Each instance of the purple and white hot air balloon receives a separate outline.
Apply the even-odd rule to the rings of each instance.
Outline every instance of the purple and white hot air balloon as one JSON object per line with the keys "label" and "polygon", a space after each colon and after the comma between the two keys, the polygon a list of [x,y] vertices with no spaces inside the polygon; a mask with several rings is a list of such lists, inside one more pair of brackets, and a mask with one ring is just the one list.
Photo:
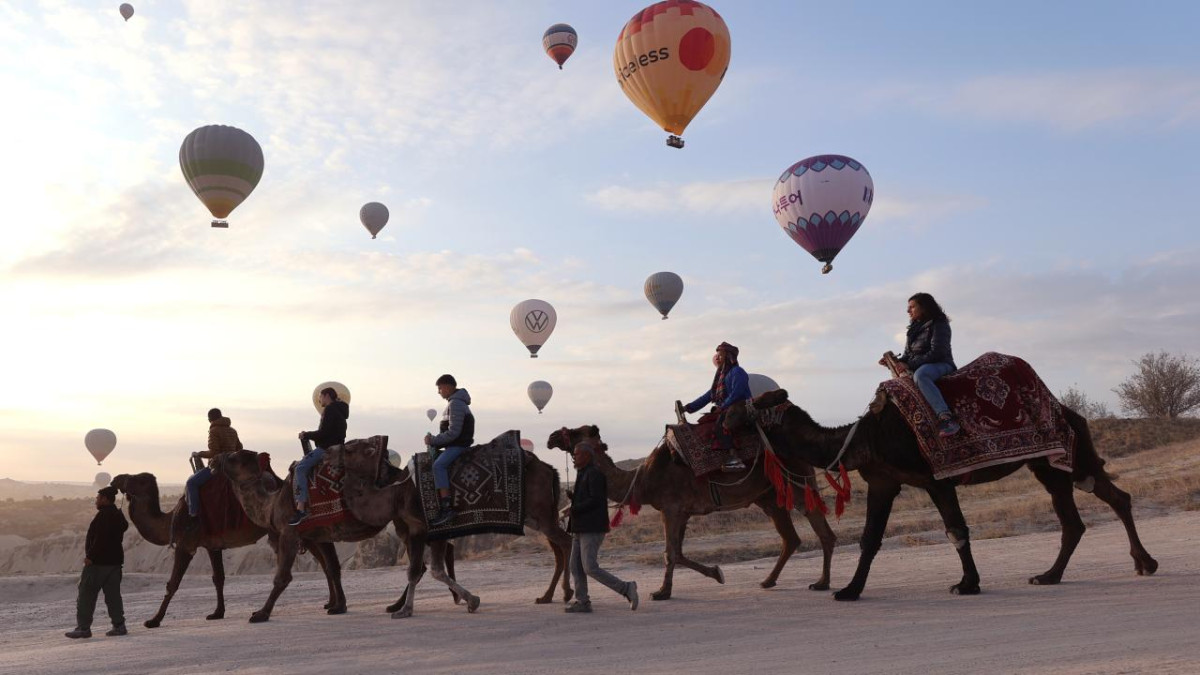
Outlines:
{"label": "purple and white hot air balloon", "polygon": [[775,183],[772,198],[772,207],[779,225],[791,239],[823,263],[822,274],[831,271],[833,260],[858,230],[870,210],[874,195],[873,182],[865,166],[851,158],[839,155],[818,155],[800,161],[788,168]]}

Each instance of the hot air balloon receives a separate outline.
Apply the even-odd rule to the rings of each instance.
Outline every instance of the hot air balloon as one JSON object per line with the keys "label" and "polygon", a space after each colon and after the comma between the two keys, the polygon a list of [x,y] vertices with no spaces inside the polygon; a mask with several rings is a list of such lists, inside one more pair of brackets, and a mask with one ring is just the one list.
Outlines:
{"label": "hot air balloon", "polygon": [[126,22],[134,15],[134,8],[129,3],[124,3],[119,6],[119,12]]}
{"label": "hot air balloon", "polygon": [[346,386],[336,381],[330,381],[319,384],[313,391],[312,398],[313,404],[318,413],[323,413],[324,408],[320,403],[319,397],[322,390],[328,387],[332,387],[337,392],[339,400],[345,401],[348,404],[351,400],[351,394]]}
{"label": "hot air balloon", "polygon": [[88,451],[96,460],[98,465],[114,450],[117,440],[115,433],[107,429],[98,428],[89,431],[85,436],[85,446]]}
{"label": "hot air balloon", "polygon": [[260,180],[264,167],[264,159],[261,147],[251,135],[237,128],[221,125],[209,125],[194,130],[184,139],[179,152],[180,165],[188,185],[216,219],[212,223],[212,227],[227,228],[229,224],[224,219],[249,196]]}
{"label": "hot air balloon", "polygon": [[386,206],[377,202],[369,202],[361,207],[359,212],[360,220],[365,228],[369,231],[374,239],[387,223],[389,218],[389,212]]}
{"label": "hot air balloon", "polygon": [[561,23],[553,25],[545,31],[542,42],[544,50],[558,65],[560,70],[576,49],[578,39],[576,31],[568,24]]}
{"label": "hot air balloon", "polygon": [[776,390],[780,388],[778,384],[771,378],[765,375],[752,373],[748,375],[748,383],[752,396],[756,398],[764,393]]}
{"label": "hot air balloon", "polygon": [[388,462],[393,466],[399,468],[403,468],[402,459],[399,453],[393,450],[388,449]]}
{"label": "hot air balloon", "polygon": [[530,352],[532,358],[537,358],[539,350],[552,333],[556,325],[556,313],[553,307],[545,301],[534,299],[530,299],[517,304],[510,312],[510,325],[513,331]]}
{"label": "hot air balloon", "polygon": [[617,80],[626,96],[644,113],[671,135],[667,139],[667,146],[682,148],[684,143],[679,136],[716,90],[725,75],[731,54],[730,36],[724,21],[711,7],[692,0],[666,0],[649,6],[633,16],[620,33],[614,51],[613,62]]}
{"label": "hot air balloon", "polygon": [[527,394],[531,401],[536,407],[540,414],[553,395],[553,388],[548,382],[542,381],[533,381],[527,388]]}
{"label": "hot air balloon", "polygon": [[859,228],[867,216],[873,202],[874,191],[873,182],[865,166],[851,158],[839,155],[818,155],[798,162],[787,169],[775,184],[772,197],[772,207],[779,225],[791,239],[823,263],[822,273],[831,272],[833,260]]}
{"label": "hot air balloon", "polygon": [[644,290],[646,297],[653,306],[662,314],[662,320],[666,320],[669,312],[680,298],[683,291],[683,281],[678,275],[672,272],[659,272],[649,276],[645,281]]}
{"label": "hot air balloon", "polygon": [[533,452],[535,449],[535,445],[530,439],[522,438],[521,437],[520,442],[522,449],[528,452]]}
{"label": "hot air balloon", "polygon": [[435,409],[429,409],[425,412],[429,420],[432,421],[434,420],[438,413]]}
{"label": "hot air balloon", "polygon": [[100,472],[95,475],[93,486],[98,487],[103,487],[108,486],[112,479],[111,475],[105,472]]}

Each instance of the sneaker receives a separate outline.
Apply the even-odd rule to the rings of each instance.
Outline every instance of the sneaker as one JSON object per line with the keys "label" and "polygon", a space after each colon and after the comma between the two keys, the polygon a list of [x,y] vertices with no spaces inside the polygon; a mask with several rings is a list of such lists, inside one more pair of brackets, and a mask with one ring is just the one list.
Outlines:
{"label": "sneaker", "polygon": [[939,435],[944,438],[950,437],[955,435],[961,431],[961,426],[955,421],[951,415],[946,414],[939,417],[938,424]]}
{"label": "sneaker", "polygon": [[126,636],[128,633],[126,626],[124,624],[120,624],[115,626],[110,630],[105,633],[105,635],[110,637],[119,636]]}
{"label": "sneaker", "polygon": [[307,511],[296,511],[293,517],[288,523],[289,526],[296,526],[300,524],[307,516]]}
{"label": "sneaker", "polygon": [[72,631],[65,633],[65,637],[73,639],[86,638],[91,638],[92,636],[90,629],[77,628]]}
{"label": "sneaker", "polygon": [[458,514],[452,509],[441,509],[431,518],[430,518],[428,523],[430,527],[436,527],[445,524],[453,519]]}
{"label": "sneaker", "polygon": [[564,609],[564,613],[591,613],[592,610],[590,602],[575,602]]}
{"label": "sneaker", "polygon": [[636,611],[639,603],[639,599],[636,582],[628,582],[627,589],[625,596],[629,601],[631,611]]}
{"label": "sneaker", "polygon": [[747,467],[740,459],[734,458],[730,458],[723,463],[722,467],[722,471],[730,473],[735,472],[744,471]]}

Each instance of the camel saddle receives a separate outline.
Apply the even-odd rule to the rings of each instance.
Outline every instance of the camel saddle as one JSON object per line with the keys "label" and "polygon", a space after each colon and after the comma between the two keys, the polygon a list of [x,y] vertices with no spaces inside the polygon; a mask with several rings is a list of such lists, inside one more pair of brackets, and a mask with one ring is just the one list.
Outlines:
{"label": "camel saddle", "polygon": [[990,351],[952,374],[939,379],[936,383],[962,428],[958,434],[944,439],[938,432],[936,415],[911,377],[894,378],[880,384],[877,394],[894,403],[917,438],[920,449],[937,479],[959,476],[962,483],[970,482],[970,472],[981,468],[1046,456],[1052,466],[1067,472],[1072,471],[1075,448],[1075,434],[1066,419],[1062,406],[1030,366],[1020,358]]}
{"label": "camel saddle", "polygon": [[[456,516],[444,524],[430,527],[428,539],[434,541],[481,533],[524,535],[524,476],[525,452],[520,445],[520,431],[510,430],[498,436],[489,443],[473,446],[456,459],[449,471],[451,496]],[[417,452],[410,461],[409,469],[415,479],[426,521],[439,510],[431,458],[427,452]]]}
{"label": "camel saddle", "polygon": [[[306,517],[296,526],[299,533],[318,527],[329,526],[343,522],[356,520],[347,507],[342,496],[342,482],[345,474],[343,470],[323,460],[309,474],[309,500]],[[362,440],[365,452],[373,453],[386,458],[387,450],[388,436],[382,435]],[[296,463],[292,462],[287,479],[290,484],[294,485]]]}
{"label": "camel saddle", "polygon": [[[699,418],[695,424],[683,423],[666,426],[666,438],[673,454],[691,468],[697,477],[703,477],[721,470],[723,464],[729,457],[729,452],[718,444],[716,429],[718,414],[714,412],[709,412]],[[748,467],[754,463],[755,459],[763,450],[762,440],[752,426],[733,432],[734,449],[739,459]]]}
{"label": "camel saddle", "polygon": [[236,530],[246,526],[248,518],[235,493],[231,481],[223,475],[213,474],[207,482],[199,488],[200,503],[199,515],[202,532],[207,535],[217,536],[229,531]]}

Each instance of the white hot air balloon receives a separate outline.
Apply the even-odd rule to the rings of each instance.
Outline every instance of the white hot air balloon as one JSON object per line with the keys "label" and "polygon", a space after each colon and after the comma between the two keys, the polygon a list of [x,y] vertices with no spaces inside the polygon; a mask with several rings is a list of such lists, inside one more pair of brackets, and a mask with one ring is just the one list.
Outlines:
{"label": "white hot air balloon", "polygon": [[386,206],[377,202],[369,202],[361,207],[359,212],[360,220],[365,228],[369,231],[374,239],[387,223],[389,219],[389,212]]}
{"label": "white hot air balloon", "polygon": [[438,414],[436,409],[429,409],[425,412],[429,420],[432,421],[436,418],[437,414]]}
{"label": "white hot air balloon", "polygon": [[234,127],[222,125],[210,125],[195,129],[184,140],[180,147],[179,158],[181,169],[188,185],[213,216],[212,227],[228,228],[227,216],[249,196],[261,179],[264,169],[264,156],[261,146],[250,134]]}
{"label": "white hot air balloon", "polygon": [[556,312],[550,304],[542,300],[530,299],[517,304],[510,313],[510,325],[515,334],[528,349],[532,358],[537,358],[539,350],[550,336],[556,325]]}
{"label": "white hot air balloon", "polygon": [[107,429],[98,428],[89,431],[85,436],[85,446],[88,451],[96,460],[98,465],[114,450],[117,440],[115,433]]}
{"label": "white hot air balloon", "polygon": [[553,388],[548,382],[542,381],[535,381],[528,385],[527,391],[528,397],[538,410],[540,415],[551,398],[553,394]]}
{"label": "white hot air balloon", "polygon": [[338,395],[338,399],[344,401],[348,404],[351,400],[351,394],[346,386],[336,381],[329,381],[319,384],[313,391],[312,398],[313,404],[318,413],[323,413],[324,408],[320,403],[320,392],[327,387],[332,387]]}
{"label": "white hot air balloon", "polygon": [[111,482],[112,478],[110,474],[105,472],[100,472],[95,475],[93,486],[98,487],[103,487],[108,486]]}
{"label": "white hot air balloon", "polygon": [[532,452],[536,449],[534,443],[529,439],[523,438],[520,440],[520,444],[523,449],[528,452]]}
{"label": "white hot air balloon", "polygon": [[388,449],[388,462],[393,466],[399,468],[403,468],[402,459],[399,453],[393,450]]}
{"label": "white hot air balloon", "polygon": [[752,373],[748,375],[748,383],[752,396],[756,398],[765,393],[779,389],[779,384],[771,378],[765,375]]}
{"label": "white hot air balloon", "polygon": [[779,225],[791,239],[823,264],[822,273],[831,272],[833,260],[859,229],[871,209],[874,196],[873,181],[865,166],[853,159],[842,155],[817,155],[798,162],[787,169],[776,182],[772,194],[772,208]]}
{"label": "white hot air balloon", "polygon": [[134,10],[133,6],[128,3],[124,3],[119,6],[119,11],[121,15],[126,22],[134,15]]}
{"label": "white hot air balloon", "polygon": [[680,276],[672,272],[663,271],[651,275],[645,280],[644,291],[647,299],[662,315],[662,319],[666,321],[669,312],[681,297],[683,290],[683,281]]}

